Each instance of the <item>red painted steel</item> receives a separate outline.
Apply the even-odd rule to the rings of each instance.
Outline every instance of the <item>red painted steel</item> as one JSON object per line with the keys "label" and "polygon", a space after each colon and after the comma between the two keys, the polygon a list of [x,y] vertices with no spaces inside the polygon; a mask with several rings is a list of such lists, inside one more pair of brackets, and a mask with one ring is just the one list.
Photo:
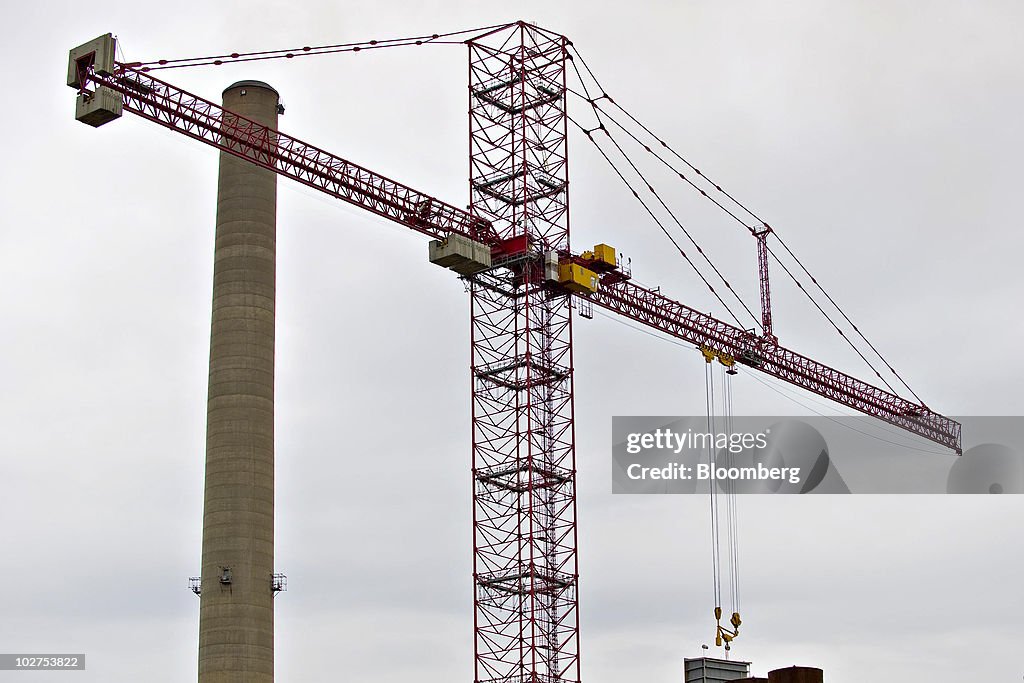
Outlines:
{"label": "red painted steel", "polygon": [[960,424],[921,405],[869,384],[774,343],[749,331],[733,326],[671,299],[657,291],[643,287],[631,281],[617,282],[604,280],[598,292],[586,297],[595,304],[698,346],[706,346],[718,353],[730,355],[743,364],[926,438],[961,453]]}
{"label": "red painted steel", "polygon": [[545,281],[540,256],[545,252],[569,250],[567,123],[565,107],[567,43],[565,37],[519,22],[468,41],[470,65],[470,184],[472,213],[488,221],[504,240],[491,252],[499,267],[470,280],[472,344],[473,406],[475,681],[511,683],[579,681],[579,657],[571,301],[566,290]]}
{"label": "red painted steel", "polygon": [[108,87],[122,94],[125,109],[142,117],[256,164],[435,238],[442,239],[452,232],[483,242],[494,242],[496,238],[488,222],[475,218],[467,212],[302,141],[236,114],[224,111],[220,106],[120,63],[110,76],[91,73],[88,80],[94,84]]}
{"label": "red painted steel", "polygon": [[771,233],[771,229],[766,226],[764,228],[753,233],[757,241],[757,248],[759,272],[761,308],[762,318],[762,334],[767,339],[778,342],[773,332],[769,275],[769,253],[767,243],[767,236]]}

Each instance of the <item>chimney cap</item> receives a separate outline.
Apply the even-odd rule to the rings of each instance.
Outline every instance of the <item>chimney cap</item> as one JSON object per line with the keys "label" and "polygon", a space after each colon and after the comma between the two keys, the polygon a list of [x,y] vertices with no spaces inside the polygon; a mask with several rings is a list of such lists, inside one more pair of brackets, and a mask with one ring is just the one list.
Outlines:
{"label": "chimney cap", "polygon": [[280,93],[275,88],[264,82],[256,80],[244,80],[236,82],[224,90],[224,93],[237,88],[244,87],[257,87],[266,89],[273,92],[280,97]]}

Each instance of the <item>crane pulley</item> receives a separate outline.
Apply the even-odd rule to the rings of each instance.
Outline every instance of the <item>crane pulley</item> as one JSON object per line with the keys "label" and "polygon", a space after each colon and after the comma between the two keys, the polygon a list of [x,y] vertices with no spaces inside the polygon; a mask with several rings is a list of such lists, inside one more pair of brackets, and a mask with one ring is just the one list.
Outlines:
{"label": "crane pulley", "polygon": [[716,620],[716,633],[715,640],[716,646],[723,647],[727,651],[731,650],[731,643],[739,635],[742,622],[738,611],[734,611],[731,616],[729,622],[732,626],[732,630],[720,624],[723,614],[721,606],[715,606],[714,613]]}

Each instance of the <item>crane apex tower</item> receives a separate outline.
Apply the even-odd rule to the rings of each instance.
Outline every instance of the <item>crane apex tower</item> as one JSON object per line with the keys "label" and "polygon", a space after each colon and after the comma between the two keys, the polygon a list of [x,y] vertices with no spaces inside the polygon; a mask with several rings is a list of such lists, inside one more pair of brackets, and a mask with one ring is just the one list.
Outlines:
{"label": "crane apex tower", "polygon": [[[246,159],[222,150],[219,163],[209,375],[202,554],[198,679],[200,683],[272,683],[274,675],[274,438],[274,396],[277,174]],[[230,147],[232,138],[247,140],[246,156],[268,155],[275,145],[280,95],[268,85],[258,81],[240,81],[223,92],[222,143]],[[263,138],[254,148],[246,119],[265,125]]]}

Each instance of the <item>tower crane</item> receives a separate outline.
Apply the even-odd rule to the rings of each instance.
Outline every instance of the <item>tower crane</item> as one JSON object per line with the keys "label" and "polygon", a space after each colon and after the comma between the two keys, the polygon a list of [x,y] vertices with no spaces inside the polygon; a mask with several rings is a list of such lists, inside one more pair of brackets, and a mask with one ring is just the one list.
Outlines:
{"label": "tower crane", "polygon": [[[421,37],[414,44],[446,38],[469,48],[470,205],[465,210],[279,131],[275,126],[224,108],[152,75],[168,63],[119,62],[111,33],[72,50],[67,83],[77,91],[77,119],[98,127],[127,112],[213,147],[220,152],[340,199],[430,238],[429,260],[456,273],[466,282],[470,300],[472,399],[473,549],[475,682],[557,683],[580,680],[576,540],[576,469],[572,346],[574,307],[597,307],[691,344],[726,366],[743,365],[959,452],[961,425],[924,405],[859,379],[781,345],[771,317],[766,224],[756,229],[760,272],[761,332],[725,322],[638,282],[612,246],[603,243],[579,252],[569,243],[568,70],[573,63],[573,44],[563,35],[520,21],[468,33]],[[189,62],[204,65],[246,60],[246,55],[232,54]],[[319,52],[379,48],[377,40]],[[273,55],[286,59],[319,51],[309,47]]]}

